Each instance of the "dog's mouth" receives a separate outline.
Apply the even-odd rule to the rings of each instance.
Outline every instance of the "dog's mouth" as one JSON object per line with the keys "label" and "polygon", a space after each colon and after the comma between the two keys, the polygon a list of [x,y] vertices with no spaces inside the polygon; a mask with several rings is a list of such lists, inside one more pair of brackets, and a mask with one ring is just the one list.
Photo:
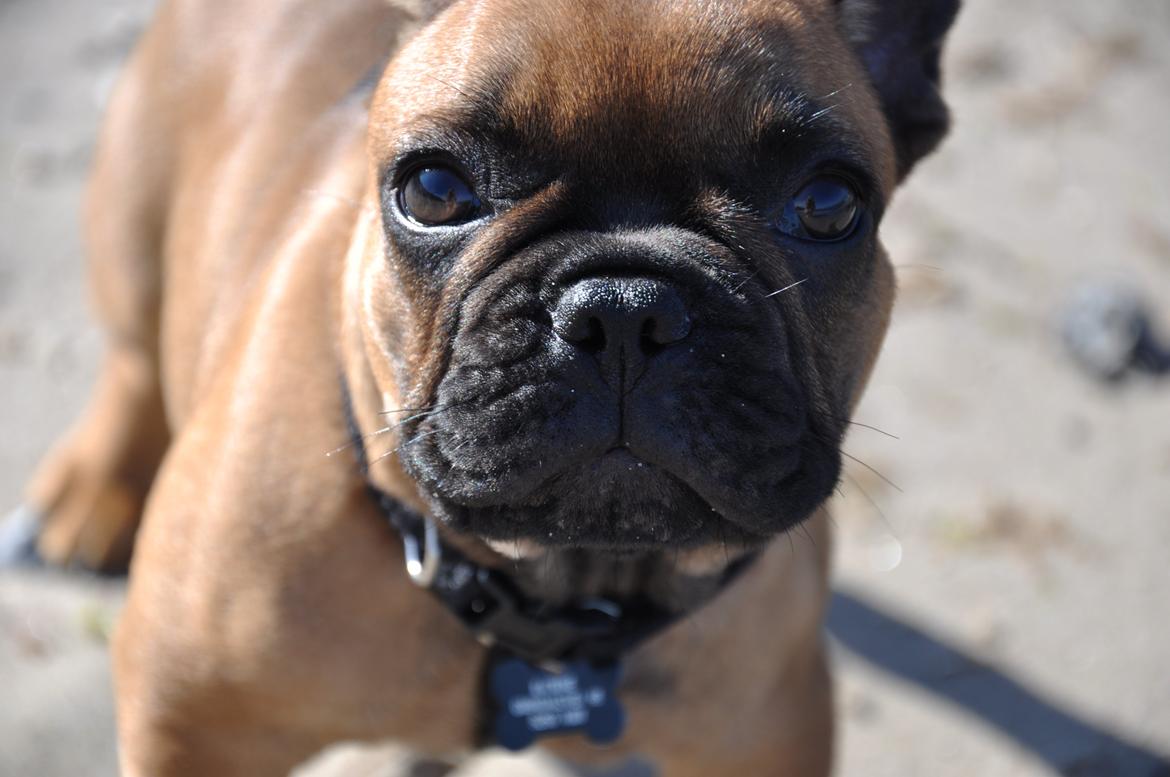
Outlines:
{"label": "dog's mouth", "polygon": [[615,448],[591,460],[547,478],[523,497],[496,503],[485,501],[468,505],[438,491],[438,513],[453,528],[499,542],[526,540],[545,547],[595,548],[620,553],[632,553],[645,548],[668,546],[688,546],[702,541],[703,536],[714,532],[720,517],[693,489],[673,475],[633,455],[627,448]]}
{"label": "dog's mouth", "polygon": [[549,477],[521,498],[497,502],[482,499],[468,505],[459,497],[446,494],[441,486],[433,495],[435,511],[451,528],[499,543],[531,542],[543,547],[599,549],[615,555],[632,555],[644,550],[666,547],[688,548],[716,542],[751,547],[767,538],[728,519],[682,479],[622,447],[611,449],[592,460]]}

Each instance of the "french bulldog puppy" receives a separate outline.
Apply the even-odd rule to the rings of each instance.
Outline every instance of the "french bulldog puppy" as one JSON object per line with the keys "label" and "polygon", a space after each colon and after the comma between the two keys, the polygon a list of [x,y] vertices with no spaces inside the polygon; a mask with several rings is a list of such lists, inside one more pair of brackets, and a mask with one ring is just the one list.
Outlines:
{"label": "french bulldog puppy", "polygon": [[[166,0],[138,48],[112,102],[95,164],[87,220],[93,287],[111,343],[92,407],[30,487],[29,504],[40,517],[39,551],[50,561],[116,569],[134,552],[128,603],[115,642],[120,752],[126,777],[281,775],[333,741],[397,740],[432,758],[454,759],[492,741],[491,666],[552,673],[569,653],[613,675],[625,730],[601,751],[568,721],[544,745],[580,761],[643,753],[671,777],[729,774],[812,777],[830,772],[833,711],[822,638],[829,542],[823,505],[840,477],[840,441],[879,351],[894,297],[894,275],[877,233],[894,188],[947,131],[947,112],[939,94],[940,47],[958,0],[461,0],[457,2]],[[550,613],[603,613],[615,624],[595,631],[575,620],[551,648]],[[486,605],[510,604],[510,619],[478,620]],[[466,607],[456,602],[479,579]]]}

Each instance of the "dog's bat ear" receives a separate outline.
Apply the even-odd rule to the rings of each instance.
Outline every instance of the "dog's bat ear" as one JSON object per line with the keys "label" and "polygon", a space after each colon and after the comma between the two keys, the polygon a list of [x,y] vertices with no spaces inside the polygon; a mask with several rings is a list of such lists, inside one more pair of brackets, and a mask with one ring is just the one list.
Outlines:
{"label": "dog's bat ear", "polygon": [[943,41],[958,11],[959,0],[835,0],[845,35],[862,61],[881,100],[896,148],[899,178],[904,178],[918,160],[934,149],[946,133],[949,126],[949,112],[940,94],[941,58]]}

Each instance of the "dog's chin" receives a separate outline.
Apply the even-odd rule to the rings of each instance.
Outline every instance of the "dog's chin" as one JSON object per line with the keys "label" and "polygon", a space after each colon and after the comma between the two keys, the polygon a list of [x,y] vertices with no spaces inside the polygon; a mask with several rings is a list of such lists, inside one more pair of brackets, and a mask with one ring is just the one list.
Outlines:
{"label": "dog's chin", "polygon": [[793,473],[782,500],[766,500],[747,511],[742,503],[716,506],[702,497],[698,490],[671,473],[642,460],[623,447],[607,452],[585,467],[555,475],[513,500],[468,504],[445,495],[442,486],[432,490],[432,510],[451,530],[475,536],[508,555],[532,555],[540,549],[577,549],[597,551],[616,558],[663,550],[692,550],[707,547],[748,550],[760,547],[774,536],[795,526],[813,513],[829,494],[836,476],[803,466]]}

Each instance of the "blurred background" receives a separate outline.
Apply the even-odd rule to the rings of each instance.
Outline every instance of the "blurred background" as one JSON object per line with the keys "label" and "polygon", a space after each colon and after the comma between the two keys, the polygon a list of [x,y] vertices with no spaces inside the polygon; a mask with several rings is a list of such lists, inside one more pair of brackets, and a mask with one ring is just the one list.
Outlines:
{"label": "blurred background", "polygon": [[[1170,772],[1170,437],[1170,47],[1170,4],[1162,0],[968,0],[949,44],[945,77],[956,128],[940,152],[920,166],[886,218],[883,234],[899,273],[901,292],[888,342],[864,404],[845,450],[854,457],[835,502],[837,595],[829,620],[838,682],[840,776],[1153,777]],[[15,506],[36,461],[79,412],[94,377],[102,342],[87,311],[78,228],[79,201],[100,114],[120,66],[151,14],[152,0],[0,0],[0,508]],[[42,570],[0,571],[0,776],[114,776],[116,767],[106,641],[121,604],[122,582]],[[312,774],[387,774],[388,752],[366,749],[334,752]],[[476,775],[546,773],[555,767],[533,760],[490,759],[472,769]]]}

